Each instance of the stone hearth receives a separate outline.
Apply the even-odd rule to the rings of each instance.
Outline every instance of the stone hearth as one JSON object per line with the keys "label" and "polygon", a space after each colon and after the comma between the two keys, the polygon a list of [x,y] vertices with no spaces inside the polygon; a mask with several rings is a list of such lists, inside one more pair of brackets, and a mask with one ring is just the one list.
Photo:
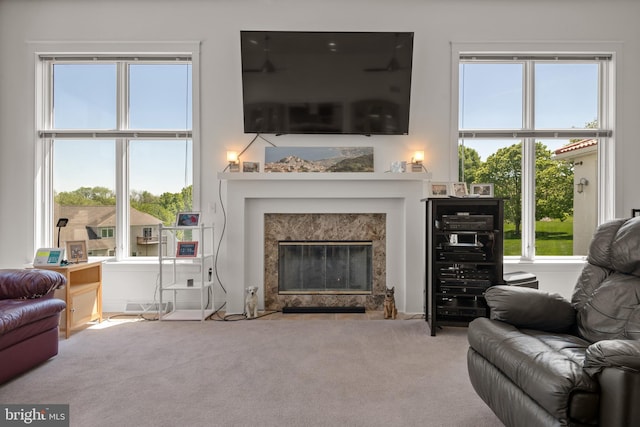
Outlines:
{"label": "stone hearth", "polygon": [[[280,310],[284,307],[335,307],[358,306],[364,307],[368,310],[382,310],[386,283],[386,213],[343,213],[281,214],[265,213],[264,218],[264,302],[266,310]],[[332,295],[323,294],[303,295],[279,295],[278,290],[278,242],[285,240],[308,241],[330,240],[335,241],[371,241],[373,248],[373,260],[372,292],[368,295],[346,295],[342,294]]]}

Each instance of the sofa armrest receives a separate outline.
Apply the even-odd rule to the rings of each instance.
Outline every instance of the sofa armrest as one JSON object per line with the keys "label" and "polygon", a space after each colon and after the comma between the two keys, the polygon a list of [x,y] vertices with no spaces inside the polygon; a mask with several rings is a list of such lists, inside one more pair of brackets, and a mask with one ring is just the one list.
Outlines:
{"label": "sofa armrest", "polygon": [[42,297],[65,285],[66,281],[65,276],[55,271],[39,269],[6,269],[0,271],[0,299],[29,299]]}
{"label": "sofa armrest", "polygon": [[592,376],[601,372],[603,369],[613,367],[640,373],[640,341],[636,340],[602,340],[591,345],[587,348],[585,357],[584,366],[585,371]]}
{"label": "sofa armrest", "polygon": [[490,308],[490,318],[508,323],[519,328],[534,329],[550,332],[571,332],[575,329],[576,321],[576,312],[569,302],[558,294],[553,294],[536,289],[503,285],[499,285],[488,288],[484,295],[487,303]]}

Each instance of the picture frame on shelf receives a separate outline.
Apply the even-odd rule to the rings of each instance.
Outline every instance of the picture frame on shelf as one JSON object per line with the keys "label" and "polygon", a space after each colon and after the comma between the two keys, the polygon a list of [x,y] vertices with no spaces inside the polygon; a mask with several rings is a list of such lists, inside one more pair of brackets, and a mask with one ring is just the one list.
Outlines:
{"label": "picture frame on shelf", "polygon": [[176,218],[176,226],[181,227],[195,227],[199,225],[200,221],[200,212],[178,212]]}
{"label": "picture frame on shelf", "polygon": [[450,182],[431,182],[429,185],[429,198],[446,198],[450,196]]}
{"label": "picture frame on shelf", "polygon": [[636,217],[640,216],[640,209],[632,209],[631,214],[632,217]]}
{"label": "picture frame on shelf", "polygon": [[181,258],[192,258],[197,257],[198,247],[198,241],[182,241],[177,243],[176,257]]}
{"label": "picture frame on shelf", "polygon": [[71,263],[75,263],[88,262],[87,246],[87,242],[84,240],[78,240],[74,241],[66,241],[66,250],[67,260]]}
{"label": "picture frame on shelf", "polygon": [[472,183],[469,190],[470,195],[473,195],[481,197],[494,197],[494,185],[491,183]]}
{"label": "picture frame on shelf", "polygon": [[468,195],[468,190],[466,182],[455,182],[451,183],[451,195],[455,197],[464,197]]}
{"label": "picture frame on shelf", "polygon": [[243,162],[243,172],[251,173],[254,172],[259,172],[260,170],[260,163],[258,162],[250,162],[247,161]]}

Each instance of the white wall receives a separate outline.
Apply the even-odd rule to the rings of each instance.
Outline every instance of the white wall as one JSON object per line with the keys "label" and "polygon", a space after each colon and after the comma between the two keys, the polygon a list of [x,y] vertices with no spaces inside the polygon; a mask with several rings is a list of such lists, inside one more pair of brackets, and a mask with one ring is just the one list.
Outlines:
{"label": "white wall", "polygon": [[[220,209],[216,213],[218,184],[216,173],[224,169],[225,149],[245,147],[251,136],[242,133],[239,31],[245,29],[415,31],[412,104],[410,135],[405,137],[311,136],[278,136],[278,145],[366,145],[375,147],[377,172],[387,170],[390,160],[409,159],[412,149],[423,148],[426,154],[426,164],[436,180],[452,180],[456,175],[451,165],[456,137],[451,134],[451,78],[450,43],[483,41],[534,42],[620,42],[623,48],[618,76],[616,139],[616,216],[629,215],[630,208],[640,208],[640,193],[636,190],[640,172],[635,163],[640,156],[640,148],[634,132],[640,111],[640,28],[636,22],[640,12],[640,2],[620,0],[389,0],[210,0],[103,0],[97,1],[51,0],[0,0],[0,237],[0,267],[19,267],[32,260],[34,249],[35,166],[34,91],[34,58],[29,56],[28,41],[201,41],[201,201],[205,217],[221,226]],[[142,264],[131,266],[105,266],[105,310],[120,310],[124,301],[146,295],[152,299],[156,275],[155,266]],[[542,285],[569,295],[576,269],[561,267],[570,277],[556,273],[558,266],[541,264],[534,267],[541,277],[549,275]],[[263,147],[255,143],[244,159],[262,161]],[[233,273],[220,271],[224,280],[229,280]],[[220,266],[226,265],[223,247]],[[530,265],[514,268],[531,270]]]}

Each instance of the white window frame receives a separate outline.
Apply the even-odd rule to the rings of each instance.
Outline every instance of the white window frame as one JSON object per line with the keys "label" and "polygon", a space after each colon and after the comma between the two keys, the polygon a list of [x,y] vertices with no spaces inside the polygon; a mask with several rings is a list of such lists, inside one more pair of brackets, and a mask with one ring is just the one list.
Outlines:
{"label": "white window frame", "polygon": [[[55,226],[53,216],[53,130],[47,112],[51,107],[48,89],[52,83],[47,63],[40,59],[44,57],[79,58],[104,57],[108,56],[123,58],[165,57],[170,58],[189,57],[192,65],[192,124],[191,131],[180,136],[192,140],[193,210],[200,210],[201,196],[201,168],[200,119],[199,100],[200,88],[200,42],[196,41],[180,42],[139,42],[29,42],[31,56],[34,62],[35,72],[35,113],[34,136],[36,171],[35,181],[34,220],[34,247],[47,247],[53,245],[52,238]],[[127,135],[133,132],[97,131],[103,138],[121,139],[123,143],[116,142],[116,239],[117,247],[115,261],[129,261],[139,259],[130,256],[129,249],[128,144]],[[161,138],[163,134],[154,131],[146,132],[137,131],[135,137]],[[118,88],[119,97],[123,94],[126,88]],[[123,72],[123,67],[119,67],[119,72]],[[81,136],[81,131],[74,136]]]}
{"label": "white window frame", "polygon": [[[459,171],[458,146],[461,133],[459,127],[459,67],[461,56],[473,53],[482,56],[509,54],[515,56],[522,56],[552,53],[558,55],[592,55],[596,53],[605,53],[611,57],[605,66],[601,66],[601,84],[599,88],[600,108],[599,115],[601,120],[600,127],[612,131],[610,135],[600,137],[598,145],[598,210],[597,223],[600,224],[615,217],[615,176],[614,172],[616,131],[616,91],[617,61],[621,61],[622,46],[618,43],[584,43],[546,42],[534,43],[480,42],[453,42],[451,46],[451,110],[450,135],[451,147],[450,180],[457,180]],[[505,260],[509,259],[524,262],[532,262],[539,260],[583,259],[584,256],[561,257],[555,256],[535,256],[535,191],[534,178],[535,148],[533,142],[538,135],[529,136],[524,132],[514,136],[523,139],[522,214],[522,248],[520,256],[505,256]]]}

